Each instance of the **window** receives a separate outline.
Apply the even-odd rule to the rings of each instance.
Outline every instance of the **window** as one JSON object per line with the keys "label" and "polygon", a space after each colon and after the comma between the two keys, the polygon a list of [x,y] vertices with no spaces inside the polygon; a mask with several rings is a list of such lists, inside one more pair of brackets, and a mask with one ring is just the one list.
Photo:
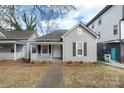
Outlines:
{"label": "window", "polygon": [[94,24],[92,24],[92,29],[94,29]]}
{"label": "window", "polygon": [[37,52],[36,47],[32,47],[32,53],[36,53]]}
{"label": "window", "polygon": [[98,33],[98,39],[100,39],[100,30]]}
{"label": "window", "polygon": [[84,42],[84,56],[87,56],[87,42]]}
{"label": "window", "polygon": [[82,43],[77,43],[77,55],[82,55]]}
{"label": "window", "polygon": [[113,28],[113,34],[116,35],[117,35],[118,26],[116,25],[114,25]]}
{"label": "window", "polygon": [[78,28],[77,30],[77,34],[80,35],[82,34],[82,29]]}
{"label": "window", "polygon": [[101,25],[102,21],[100,16],[98,19],[98,25]]}
{"label": "window", "polygon": [[49,52],[49,45],[42,45],[42,54],[48,54]]}
{"label": "window", "polygon": [[14,53],[14,46],[11,46],[10,48],[10,52],[13,53]]}

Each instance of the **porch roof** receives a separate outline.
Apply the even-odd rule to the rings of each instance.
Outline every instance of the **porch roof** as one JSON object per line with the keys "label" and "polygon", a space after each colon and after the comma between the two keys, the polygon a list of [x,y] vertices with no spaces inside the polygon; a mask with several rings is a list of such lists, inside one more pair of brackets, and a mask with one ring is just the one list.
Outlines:
{"label": "porch roof", "polygon": [[6,44],[10,43],[21,44],[26,44],[24,42],[16,41],[0,41],[0,44]]}
{"label": "porch roof", "polygon": [[63,44],[63,42],[37,42],[33,41],[35,42],[31,42],[29,43],[33,45],[44,44]]}
{"label": "porch roof", "polygon": [[57,30],[55,31],[54,31],[42,36],[35,39],[35,41],[44,42],[58,42],[62,41],[62,38],[61,38],[64,34],[68,32],[68,30]]}

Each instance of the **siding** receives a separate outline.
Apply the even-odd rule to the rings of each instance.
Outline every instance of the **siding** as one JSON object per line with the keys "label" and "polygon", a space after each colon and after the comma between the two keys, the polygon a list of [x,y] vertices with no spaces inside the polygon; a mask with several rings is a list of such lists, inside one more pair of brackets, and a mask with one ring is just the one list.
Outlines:
{"label": "siding", "polygon": [[[83,28],[80,26],[76,27],[79,28],[83,29],[82,30],[82,35],[77,35],[76,28],[70,33],[63,38],[63,61],[70,61],[68,60],[77,61],[81,61],[79,60],[88,61],[96,61],[97,60],[96,53],[96,38]],[[80,56],[82,57],[73,56],[73,52],[72,54],[73,50],[72,51],[73,48],[72,43],[74,42],[78,42],[76,41],[81,41],[82,43],[87,42],[87,56]]]}
{"label": "siding", "polygon": [[[0,44],[0,46],[3,48],[0,48],[0,60],[14,60],[14,53],[11,53],[10,51],[10,47],[14,45],[12,44]],[[17,45],[17,49],[16,58],[18,59],[23,58],[23,49],[22,45]]]}
{"label": "siding", "polygon": [[30,60],[34,61],[38,61],[47,60],[51,60],[51,55],[50,54],[46,55],[38,55],[38,53],[33,53],[31,58],[33,58]]}
{"label": "siding", "polygon": [[[102,21],[101,25],[98,25],[98,18],[91,24],[89,26],[92,30],[98,33],[99,31],[100,33],[100,39],[98,39],[98,42],[102,42],[106,41],[119,39],[119,22],[122,18],[122,6],[114,5],[116,6],[113,6],[103,14],[101,15]],[[118,26],[118,35],[113,35],[113,26],[117,24]],[[94,29],[92,29],[92,24],[94,24]]]}

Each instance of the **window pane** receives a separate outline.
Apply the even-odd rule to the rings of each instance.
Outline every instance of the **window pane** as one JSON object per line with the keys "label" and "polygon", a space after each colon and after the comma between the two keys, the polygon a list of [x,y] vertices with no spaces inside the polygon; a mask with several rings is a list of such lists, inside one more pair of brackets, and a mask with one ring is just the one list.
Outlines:
{"label": "window pane", "polygon": [[78,49],[82,49],[82,43],[78,43]]}
{"label": "window pane", "polygon": [[77,43],[77,55],[82,55],[82,43]]}
{"label": "window pane", "polygon": [[36,53],[36,47],[32,47],[32,53]]}
{"label": "window pane", "polygon": [[11,46],[10,51],[12,53],[14,53],[14,46]]}
{"label": "window pane", "polygon": [[82,49],[78,49],[78,55],[82,55]]}
{"label": "window pane", "polygon": [[117,35],[118,26],[116,25],[113,26],[114,33],[113,31],[114,35]]}
{"label": "window pane", "polygon": [[42,48],[42,52],[43,54],[47,54],[48,52],[48,45],[43,45]]}

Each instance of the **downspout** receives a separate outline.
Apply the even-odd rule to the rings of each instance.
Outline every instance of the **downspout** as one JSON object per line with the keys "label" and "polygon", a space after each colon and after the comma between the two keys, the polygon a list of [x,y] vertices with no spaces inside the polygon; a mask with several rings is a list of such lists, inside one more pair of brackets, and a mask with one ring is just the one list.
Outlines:
{"label": "downspout", "polygon": [[120,61],[119,59],[120,63],[122,63],[121,50],[121,42],[122,44],[121,37],[121,20],[119,20],[119,36],[120,46],[119,44],[120,48],[119,46],[120,50],[120,56],[119,54]]}
{"label": "downspout", "polygon": [[122,5],[122,18],[119,22],[119,34],[120,46],[120,63],[124,62],[123,61],[123,58],[121,54],[121,47],[122,43],[121,36],[121,22],[124,18],[124,5]]}

